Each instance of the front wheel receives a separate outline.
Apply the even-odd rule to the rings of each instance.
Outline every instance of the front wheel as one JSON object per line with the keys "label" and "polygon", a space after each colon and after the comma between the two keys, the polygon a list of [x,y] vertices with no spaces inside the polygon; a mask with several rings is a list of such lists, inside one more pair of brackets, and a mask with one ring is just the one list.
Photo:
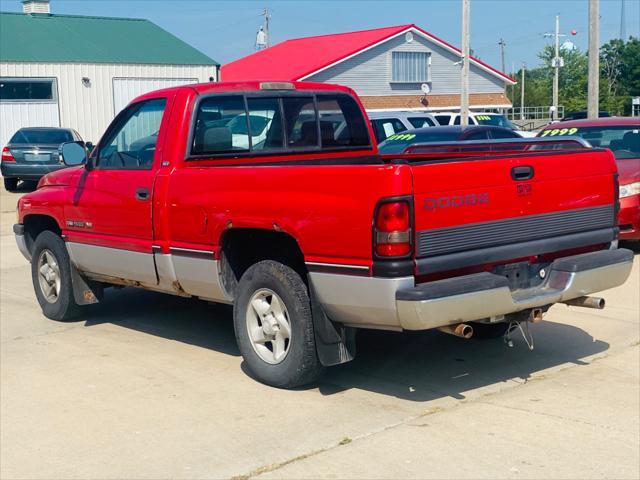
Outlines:
{"label": "front wheel", "polygon": [[80,308],[76,303],[73,295],[70,260],[64,242],[61,237],[50,231],[44,231],[38,235],[35,241],[32,258],[32,279],[37,299],[45,316],[50,319],[61,321],[70,320],[79,313]]}
{"label": "front wheel", "polygon": [[263,383],[280,388],[292,388],[314,382],[323,371],[316,352],[315,340],[308,289],[299,274],[289,267],[276,261],[266,260],[254,264],[243,275],[238,285],[238,293],[234,306],[234,325],[236,337],[240,351],[252,376]]}

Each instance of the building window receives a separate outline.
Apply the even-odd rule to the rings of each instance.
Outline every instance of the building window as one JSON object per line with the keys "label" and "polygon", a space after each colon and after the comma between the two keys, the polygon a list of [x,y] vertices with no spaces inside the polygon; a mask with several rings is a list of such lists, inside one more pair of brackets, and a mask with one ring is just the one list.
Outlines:
{"label": "building window", "polygon": [[5,102],[52,102],[56,100],[56,94],[55,79],[10,78],[0,78],[0,101]]}
{"label": "building window", "polygon": [[392,82],[405,83],[418,83],[430,81],[430,74],[429,70],[430,64],[430,53],[424,52],[392,52]]}

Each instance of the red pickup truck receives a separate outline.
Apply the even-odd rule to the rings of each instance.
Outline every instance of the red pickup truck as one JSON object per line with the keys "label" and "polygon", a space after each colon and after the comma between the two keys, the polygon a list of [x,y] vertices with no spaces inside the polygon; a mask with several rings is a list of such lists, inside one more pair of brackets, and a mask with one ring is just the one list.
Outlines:
{"label": "red pickup truck", "polygon": [[539,319],[552,304],[560,302],[602,307],[603,301],[586,295],[622,284],[631,271],[632,252],[617,248],[616,211],[618,207],[616,164],[610,151],[580,147],[546,150],[543,139],[531,149],[454,149],[379,156],[369,122],[355,93],[347,88],[317,83],[255,82],[192,85],[156,91],[139,97],[118,114],[87,160],[84,146],[71,142],[61,146],[61,155],[70,168],[46,175],[36,191],[20,198],[15,233],[19,249],[31,263],[35,293],[46,317],[62,321],[77,316],[82,305],[98,302],[107,286],[129,286],[232,304],[236,339],[250,373],[262,382],[283,388],[314,382],[324,367],[348,361],[354,357],[356,329],[419,330],[440,328],[461,336],[498,336],[520,322]]}

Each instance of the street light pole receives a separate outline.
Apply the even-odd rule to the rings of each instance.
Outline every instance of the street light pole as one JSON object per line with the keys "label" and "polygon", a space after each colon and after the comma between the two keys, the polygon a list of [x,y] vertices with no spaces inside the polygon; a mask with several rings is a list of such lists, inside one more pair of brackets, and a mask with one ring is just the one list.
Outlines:
{"label": "street light pole", "polygon": [[589,39],[588,62],[588,118],[598,118],[599,114],[599,0],[589,0]]}
{"label": "street light pole", "polygon": [[461,92],[461,109],[460,114],[461,126],[468,126],[469,116],[469,28],[470,6],[470,0],[462,0],[462,49]]}

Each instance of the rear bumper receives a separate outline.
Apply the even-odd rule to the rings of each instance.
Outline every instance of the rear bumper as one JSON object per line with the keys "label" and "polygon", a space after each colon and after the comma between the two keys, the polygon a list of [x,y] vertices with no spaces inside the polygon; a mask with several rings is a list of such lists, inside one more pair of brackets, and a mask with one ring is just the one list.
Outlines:
{"label": "rear bumper", "polygon": [[533,288],[511,291],[505,277],[486,272],[416,285],[412,277],[388,279],[316,273],[310,273],[314,294],[332,320],[352,326],[401,330],[424,330],[467,321],[474,321],[565,301],[621,285],[629,276],[633,262],[633,253],[628,249],[601,251],[557,259],[548,268],[545,280],[538,286]]}
{"label": "rear bumper", "polygon": [[49,173],[55,171],[68,167],[63,164],[50,164],[46,165],[38,164],[25,164],[10,162],[2,162],[0,165],[0,170],[4,178],[17,178],[27,180],[37,180]]}

